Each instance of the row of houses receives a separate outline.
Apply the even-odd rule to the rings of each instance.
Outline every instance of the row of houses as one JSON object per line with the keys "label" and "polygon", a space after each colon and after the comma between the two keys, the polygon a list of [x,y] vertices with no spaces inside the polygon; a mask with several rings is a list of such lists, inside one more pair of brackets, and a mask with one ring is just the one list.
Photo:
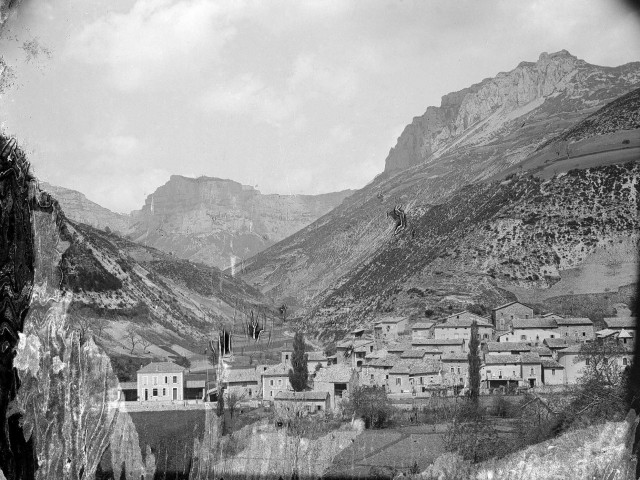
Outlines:
{"label": "row of houses", "polygon": [[[567,318],[553,314],[534,316],[531,308],[516,301],[493,309],[491,318],[464,311],[455,313],[437,321],[410,323],[407,317],[385,317],[377,320],[370,331],[360,328],[352,331],[336,344],[335,354],[331,355],[316,351],[307,353],[311,391],[293,392],[288,378],[292,351],[282,351],[279,364],[226,369],[220,380],[227,396],[232,394],[247,400],[258,400],[276,405],[298,403],[309,411],[333,409],[339,406],[354,384],[384,387],[389,394],[413,396],[456,394],[468,387],[468,358],[472,324],[478,324],[481,361],[481,387],[485,389],[568,385],[577,382],[585,366],[585,360],[581,355],[582,344],[600,339],[614,340],[625,348],[626,354],[617,359],[623,368],[631,361],[636,329],[635,318],[625,314],[624,310],[617,311],[615,317],[605,319],[605,329],[596,331],[589,318]],[[138,373],[137,396],[138,400],[181,399],[180,385],[184,384],[186,393],[187,382],[179,371],[148,372],[158,367],[147,367]],[[165,383],[154,384],[156,376]]]}

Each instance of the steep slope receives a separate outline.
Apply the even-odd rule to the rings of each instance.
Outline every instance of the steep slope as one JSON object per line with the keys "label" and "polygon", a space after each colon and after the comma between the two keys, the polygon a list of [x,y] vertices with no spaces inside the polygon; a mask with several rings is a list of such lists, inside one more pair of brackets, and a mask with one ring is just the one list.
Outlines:
{"label": "steep slope", "polygon": [[254,255],[306,226],[341,203],[352,191],[345,191],[320,195],[264,195],[254,188],[229,180],[208,177],[188,178],[174,174],[167,183],[148,196],[143,209],[132,213],[134,221],[131,238],[183,258],[201,262],[221,268],[238,265],[240,269],[242,260]]}
{"label": "steep slope", "polygon": [[[264,299],[260,293],[241,281],[210,267],[173,257],[158,250],[133,243],[117,235],[66,220],[60,237],[68,244],[60,263],[63,275],[61,289],[71,293],[69,310],[74,327],[81,331],[90,331],[99,336],[102,345],[113,355],[126,354],[167,356],[168,351],[159,347],[165,345],[176,345],[188,352],[202,352],[207,340],[220,325],[232,323],[235,309],[257,309],[264,306]],[[133,345],[128,334],[129,329],[135,329],[138,345]]]}
{"label": "steep slope", "polygon": [[[407,128],[390,154],[385,171],[366,187],[356,192],[331,212],[304,229],[246,262],[242,277],[273,298],[295,298],[307,313],[346,281],[356,269],[395,241],[391,233],[392,224],[385,214],[401,203],[407,213],[409,228],[405,234],[419,238],[423,235],[420,219],[433,205],[443,203],[455,192],[466,185],[520,171],[532,155],[549,155],[555,162],[559,154],[549,148],[537,153],[537,148],[587,117],[605,103],[636,88],[640,79],[640,62],[613,68],[592,66],[563,51],[550,55],[543,54],[537,63],[522,63],[513,71],[485,81],[469,89],[445,97],[443,104],[448,108],[428,109],[423,120],[436,113],[459,127],[455,131],[425,146],[418,132],[419,118]],[[400,154],[409,143],[413,145],[412,154]],[[472,112],[472,104],[479,113],[476,117],[459,112]],[[534,162],[530,168],[537,168],[541,165]],[[512,100],[498,102],[498,97]],[[622,161],[616,157],[610,163]],[[608,115],[619,109],[611,108]],[[545,165],[546,157],[539,160]],[[580,146],[572,143],[571,148]]]}
{"label": "steep slope", "polygon": [[103,230],[108,227],[110,230],[124,234],[128,232],[131,218],[127,215],[116,213],[86,198],[83,193],[73,190],[49,184],[45,182],[40,182],[40,188],[49,193],[59,202],[67,217],[76,222],[83,223]]}
{"label": "steep slope", "polygon": [[[329,335],[371,322],[377,316],[389,311],[423,317],[426,308],[442,313],[451,305],[458,307],[465,303],[477,303],[489,307],[503,300],[515,298],[508,290],[527,289],[533,294],[544,292],[561,280],[563,272],[585,264],[587,259],[599,256],[600,277],[608,279],[612,291],[635,280],[619,276],[627,268],[635,274],[640,226],[637,215],[640,189],[640,162],[575,170],[547,180],[526,174],[500,182],[484,182],[465,187],[443,203],[426,209],[413,223],[421,233],[417,237],[406,236],[395,238],[357,269],[341,279],[309,315],[308,327],[315,333]],[[586,279],[595,272],[584,271]]]}

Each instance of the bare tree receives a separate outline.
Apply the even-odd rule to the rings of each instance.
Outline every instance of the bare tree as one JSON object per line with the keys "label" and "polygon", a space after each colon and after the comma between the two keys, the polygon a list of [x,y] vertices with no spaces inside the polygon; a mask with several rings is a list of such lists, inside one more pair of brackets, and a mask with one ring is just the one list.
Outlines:
{"label": "bare tree", "polygon": [[229,392],[226,399],[227,408],[229,412],[231,421],[233,421],[233,415],[237,408],[239,403],[245,398],[246,393],[239,394],[235,392]]}
{"label": "bare tree", "polygon": [[108,321],[105,319],[101,318],[97,318],[92,321],[92,329],[96,332],[98,337],[102,337],[103,332],[106,327],[108,326]]}
{"label": "bare tree", "polygon": [[140,342],[140,338],[137,332],[137,329],[132,325],[130,325],[125,331],[125,338],[131,345],[131,349],[130,353],[133,354],[135,349],[135,346]]}
{"label": "bare tree", "polygon": [[143,352],[146,353],[149,346],[150,346],[154,343],[145,338],[140,336],[140,342],[143,347]]}

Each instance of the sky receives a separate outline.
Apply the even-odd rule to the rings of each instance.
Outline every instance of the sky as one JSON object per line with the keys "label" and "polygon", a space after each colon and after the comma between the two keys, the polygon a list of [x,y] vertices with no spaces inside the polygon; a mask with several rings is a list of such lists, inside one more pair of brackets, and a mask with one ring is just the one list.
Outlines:
{"label": "sky", "polygon": [[127,213],[144,205],[144,199],[173,175],[225,177],[258,188],[262,193],[313,194],[363,187],[384,169],[385,158],[406,125],[432,105],[438,106],[442,96],[516,67],[522,61],[536,61],[541,53],[566,50],[592,64],[614,66],[640,59],[640,18],[620,3],[604,0],[531,1],[335,0],[246,1],[240,0],[30,0],[11,16],[0,33],[0,53],[15,73],[14,82],[0,94],[0,126],[4,133],[15,136],[29,155],[35,174],[43,181],[80,191],[92,200],[112,210]]}

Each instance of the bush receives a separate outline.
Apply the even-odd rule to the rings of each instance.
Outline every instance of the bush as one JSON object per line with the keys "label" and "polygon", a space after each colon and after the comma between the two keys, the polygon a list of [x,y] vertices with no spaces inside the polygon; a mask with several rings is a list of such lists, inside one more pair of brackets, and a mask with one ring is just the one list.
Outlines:
{"label": "bush", "polygon": [[385,388],[376,386],[360,386],[355,388],[350,392],[348,400],[343,405],[344,412],[348,415],[355,415],[356,417],[363,418],[365,422],[365,428],[383,428],[389,420],[393,412],[393,408],[388,398]]}

